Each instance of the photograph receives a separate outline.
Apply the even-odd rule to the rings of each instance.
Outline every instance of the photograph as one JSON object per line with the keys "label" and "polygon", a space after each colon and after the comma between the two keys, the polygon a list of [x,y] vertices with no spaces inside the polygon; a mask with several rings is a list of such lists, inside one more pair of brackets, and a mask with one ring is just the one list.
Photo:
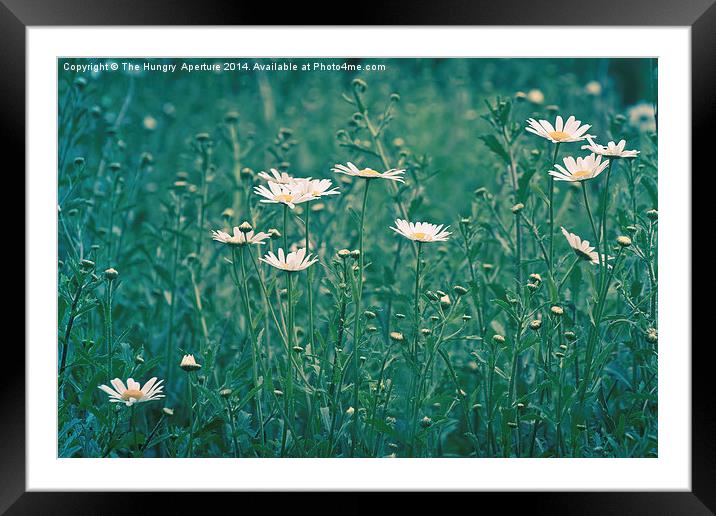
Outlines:
{"label": "photograph", "polygon": [[658,57],[471,58],[467,57],[58,57],[57,62],[56,421],[58,458],[327,458],[540,458],[659,458],[659,354]]}

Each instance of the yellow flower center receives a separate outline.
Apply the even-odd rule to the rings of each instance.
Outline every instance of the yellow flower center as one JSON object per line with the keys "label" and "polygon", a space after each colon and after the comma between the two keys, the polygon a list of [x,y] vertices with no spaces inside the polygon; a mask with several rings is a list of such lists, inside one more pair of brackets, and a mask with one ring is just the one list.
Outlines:
{"label": "yellow flower center", "polygon": [[372,169],[368,168],[364,169],[363,169],[359,172],[361,176],[372,177],[381,175],[381,173]]}
{"label": "yellow flower center", "polygon": [[591,176],[592,171],[588,170],[580,170],[572,173],[572,177],[579,179],[585,178]]}
{"label": "yellow flower center", "polygon": [[284,202],[289,203],[293,201],[293,195],[289,194],[280,194],[274,197],[274,199],[279,202]]}
{"label": "yellow flower center", "polygon": [[124,401],[128,400],[131,398],[138,400],[142,399],[144,396],[144,392],[143,394],[140,390],[132,389],[127,389],[121,396]]}
{"label": "yellow flower center", "polygon": [[414,238],[420,240],[424,240],[427,236],[427,234],[422,232],[416,232],[412,234]]}
{"label": "yellow flower center", "polygon": [[548,133],[551,138],[557,141],[562,141],[566,140],[570,138],[570,135],[562,131],[554,131],[549,133]]}

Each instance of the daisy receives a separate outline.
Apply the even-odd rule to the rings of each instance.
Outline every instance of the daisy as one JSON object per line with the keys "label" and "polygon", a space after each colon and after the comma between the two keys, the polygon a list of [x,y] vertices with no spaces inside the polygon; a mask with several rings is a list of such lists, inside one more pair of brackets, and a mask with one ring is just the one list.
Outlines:
{"label": "daisy", "polygon": [[568,243],[578,257],[593,264],[600,265],[600,255],[594,250],[595,248],[591,246],[589,241],[583,240],[578,236],[572,233],[569,233],[563,226],[561,229]]}
{"label": "daisy", "polygon": [[526,130],[549,140],[554,143],[571,142],[581,141],[590,136],[585,134],[592,125],[581,125],[581,121],[576,120],[574,116],[570,116],[565,123],[561,116],[556,116],[555,127],[546,120],[536,120],[532,118],[528,119],[529,126]]}
{"label": "daisy", "polygon": [[285,172],[280,172],[273,168],[270,170],[271,174],[263,171],[258,174],[259,177],[267,181],[272,182],[279,184],[290,185],[299,182],[312,179],[310,178],[295,178]]}
{"label": "daisy", "polygon": [[212,239],[225,244],[234,245],[257,244],[264,244],[263,240],[270,238],[269,234],[262,232],[254,233],[254,231],[250,231],[246,233],[242,232],[238,227],[233,227],[233,236],[221,230],[212,230]]}
{"label": "daisy", "polygon": [[292,188],[294,191],[306,194],[311,196],[310,200],[319,198],[326,195],[339,195],[340,193],[337,188],[331,188],[332,184],[332,181],[328,179],[309,179],[295,183]]}
{"label": "daisy", "polygon": [[260,201],[266,203],[279,203],[287,205],[289,208],[294,209],[295,205],[312,199],[311,195],[298,191],[293,185],[279,184],[272,181],[268,182],[269,189],[262,185],[255,187],[253,192],[266,198]]}
{"label": "daisy", "polygon": [[370,179],[375,178],[379,178],[388,179],[403,183],[405,182],[402,176],[406,170],[402,169],[393,169],[383,172],[379,172],[370,168],[359,169],[352,163],[348,161],[347,165],[336,164],[332,170],[333,172]]}
{"label": "daisy", "polygon": [[652,132],[656,131],[656,116],[654,108],[652,104],[645,102],[641,102],[628,109],[627,114],[630,125],[642,132]]}
{"label": "daisy", "polygon": [[318,261],[318,258],[312,258],[310,254],[306,255],[306,249],[304,248],[299,249],[295,252],[291,252],[285,255],[283,248],[278,248],[278,257],[270,250],[267,255],[260,260],[276,268],[290,272],[302,271]]}
{"label": "daisy", "polygon": [[145,402],[159,399],[165,396],[161,393],[163,389],[162,380],[157,381],[157,377],[152,377],[140,389],[140,384],[131,378],[127,378],[127,386],[125,386],[121,379],[117,378],[110,381],[114,389],[102,384],[98,387],[110,396],[109,401],[113,403],[123,403],[127,406],[131,406],[135,403]]}
{"label": "daisy", "polygon": [[397,227],[389,227],[396,232],[413,241],[426,242],[436,242],[447,241],[448,237],[451,233],[444,230],[449,228],[449,226],[437,225],[425,222],[412,223],[401,219],[396,219],[395,223]]}
{"label": "daisy", "polygon": [[201,365],[197,363],[193,355],[189,354],[188,355],[184,355],[180,363],[180,368],[188,372],[197,371],[195,370],[201,369]]}
{"label": "daisy", "polygon": [[571,155],[563,159],[565,167],[555,164],[558,171],[549,171],[549,175],[553,176],[558,181],[579,182],[595,178],[608,166],[609,160],[602,161],[602,155],[598,156],[591,154],[585,158],[579,157],[575,160]]}
{"label": "daisy", "polygon": [[606,147],[595,143],[589,136],[587,139],[589,143],[588,145],[584,145],[580,148],[588,150],[595,154],[602,156],[608,156],[614,158],[636,158],[640,151],[634,150],[625,150],[626,142],[623,138],[617,145],[612,141],[609,142]]}

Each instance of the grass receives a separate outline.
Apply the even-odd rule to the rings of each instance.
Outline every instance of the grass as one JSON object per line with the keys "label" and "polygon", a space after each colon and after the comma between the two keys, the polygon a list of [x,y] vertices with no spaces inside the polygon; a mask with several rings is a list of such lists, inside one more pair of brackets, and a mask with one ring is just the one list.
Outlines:
{"label": "grass", "polygon": [[[382,72],[326,71],[297,72],[108,72],[77,74],[58,65],[58,378],[59,456],[77,457],[657,457],[657,332],[658,242],[655,61],[649,60],[544,59],[363,60],[386,65]],[[567,156],[587,156],[581,142],[554,143],[525,131],[527,117],[554,121],[556,114],[582,119],[599,144],[624,139],[639,157],[613,160],[598,177],[580,183],[554,181],[548,173]],[[273,168],[298,177],[330,178],[341,193],[290,207],[263,203],[252,187],[266,183],[257,173]],[[116,377],[144,383],[154,376],[162,380],[164,397],[130,406],[112,402],[99,387]],[[448,241],[419,243],[392,232],[396,218],[450,225]],[[259,260],[270,250],[306,248],[320,260],[303,271],[283,272]],[[258,233],[273,230],[263,244],[229,245],[212,240],[211,230],[229,230],[245,221]],[[405,183],[333,173],[332,166],[349,162],[374,170],[405,169]],[[559,228],[589,240],[599,253],[596,264],[579,258]],[[202,368],[179,368],[188,353]],[[183,60],[148,60],[156,64],[179,63]]]}

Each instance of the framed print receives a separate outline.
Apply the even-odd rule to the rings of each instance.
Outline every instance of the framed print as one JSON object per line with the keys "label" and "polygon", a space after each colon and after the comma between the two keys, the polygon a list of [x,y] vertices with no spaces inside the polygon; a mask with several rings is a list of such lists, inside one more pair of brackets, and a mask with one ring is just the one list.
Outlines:
{"label": "framed print", "polygon": [[[403,20],[375,15],[360,26],[259,25],[238,6],[115,5],[102,2],[73,11],[73,3],[4,3],[4,68],[10,79],[4,116],[24,133],[26,184],[26,339],[23,374],[8,382],[9,401],[2,505],[12,513],[52,511],[110,512],[125,491],[530,491],[523,503],[553,511],[709,514],[714,509],[712,431],[703,351],[691,346],[691,158],[704,153],[713,98],[714,6],[696,1],[675,13],[672,5],[631,3],[610,14],[606,6],[586,21],[577,9],[534,4],[494,6],[488,14],[463,4],[449,10],[411,7]],[[17,128],[7,142],[19,150],[24,142]]]}

